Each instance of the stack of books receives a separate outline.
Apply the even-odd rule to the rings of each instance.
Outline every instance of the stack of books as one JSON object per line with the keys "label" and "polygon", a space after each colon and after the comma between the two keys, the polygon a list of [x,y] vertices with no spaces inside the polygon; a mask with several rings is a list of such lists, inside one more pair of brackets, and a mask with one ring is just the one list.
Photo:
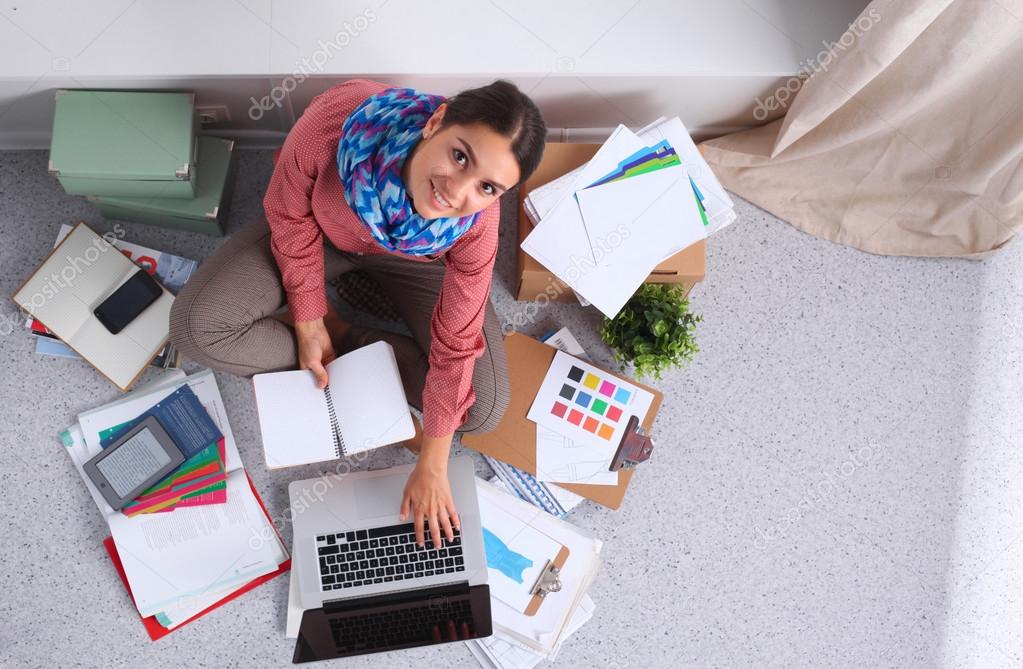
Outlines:
{"label": "stack of books", "polygon": [[[290,568],[290,558],[259,497],[244,470],[213,373],[208,370],[187,377],[179,370],[169,370],[159,379],[113,403],[79,414],[77,422],[60,433],[61,441],[109,527],[111,535],[103,542],[151,638],[156,639]],[[146,491],[134,504],[119,513],[111,508],[83,470],[84,464],[158,403],[165,408],[175,401],[198,401],[216,428],[217,439],[175,471],[174,478]],[[173,409],[160,420],[173,420]],[[149,508],[138,508],[140,501]]]}
{"label": "stack of books", "polygon": [[[176,295],[199,266],[197,261],[146,247],[120,239],[112,239],[111,244],[126,257],[133,261],[152,275],[170,292]],[[25,327],[36,338],[35,351],[39,355],[69,358],[81,358],[78,354],[35,318],[29,315],[25,322]],[[180,353],[168,342],[154,359],[150,362],[151,366],[162,368],[179,368],[181,363]],[[71,231],[73,226],[62,224],[54,244],[55,248]]]}
{"label": "stack of books", "polygon": [[549,183],[531,189],[523,201],[523,212],[533,228],[522,242],[521,249],[570,287],[583,304],[592,304],[612,319],[659,264],[697,244],[735,220],[733,202],[708,167],[679,118],[660,118],[636,133],[620,124],[589,161]]}
{"label": "stack of books", "polygon": [[80,90],[63,90],[56,91],[56,106],[48,172],[57,177],[67,193],[87,196],[106,217],[222,236],[229,208],[234,171],[234,141],[215,137],[198,135],[194,94]]}
{"label": "stack of books", "polygon": [[[156,290],[142,309],[120,328],[113,329],[101,320],[96,311],[124,286],[146,272],[109,242],[83,223],[78,223],[64,237],[32,275],[28,277],[11,298],[30,316],[35,319],[123,391],[134,384],[148,365],[163,351],[169,339],[169,317],[174,295],[157,281],[152,282]],[[132,304],[132,298],[124,298],[119,304]]]}

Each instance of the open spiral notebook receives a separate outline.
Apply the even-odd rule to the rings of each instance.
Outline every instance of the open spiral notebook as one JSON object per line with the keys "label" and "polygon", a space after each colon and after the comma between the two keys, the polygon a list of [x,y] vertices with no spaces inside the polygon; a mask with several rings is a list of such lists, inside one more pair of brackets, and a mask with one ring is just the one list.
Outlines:
{"label": "open spiral notebook", "polygon": [[412,438],[415,431],[392,347],[387,342],[379,341],[346,354],[325,365],[330,381],[325,389],[317,388],[313,374],[306,370],[300,370],[257,374],[253,378],[260,427],[267,466],[272,469],[335,459]]}

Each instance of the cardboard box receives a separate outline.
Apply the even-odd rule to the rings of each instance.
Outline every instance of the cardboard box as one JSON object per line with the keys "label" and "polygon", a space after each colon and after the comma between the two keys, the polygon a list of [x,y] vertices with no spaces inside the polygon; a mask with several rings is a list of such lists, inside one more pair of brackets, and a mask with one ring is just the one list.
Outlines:
{"label": "cardboard box", "polygon": [[[527,215],[522,201],[533,188],[547,183],[589,161],[601,145],[593,144],[548,143],[539,167],[520,189],[518,208],[519,227],[517,257],[517,300],[532,301],[544,295],[551,301],[576,301],[572,290],[545,267],[521,249],[521,243],[532,229],[532,222]],[[656,267],[647,279],[648,283],[686,284],[685,291],[687,295],[694,283],[702,281],[705,276],[706,256],[706,241],[700,241],[664,261]]]}
{"label": "cardboard box", "polygon": [[223,235],[231,201],[235,171],[234,144],[232,140],[209,136],[199,136],[195,179],[196,185],[196,197],[191,199],[175,198],[142,198],[88,195],[87,199],[95,204],[105,218],[135,222],[214,235]]}
{"label": "cardboard box", "polygon": [[48,171],[57,178],[68,194],[191,199],[195,197],[195,161],[197,116],[194,109],[194,93],[178,93],[71,90],[56,91],[55,113]]}

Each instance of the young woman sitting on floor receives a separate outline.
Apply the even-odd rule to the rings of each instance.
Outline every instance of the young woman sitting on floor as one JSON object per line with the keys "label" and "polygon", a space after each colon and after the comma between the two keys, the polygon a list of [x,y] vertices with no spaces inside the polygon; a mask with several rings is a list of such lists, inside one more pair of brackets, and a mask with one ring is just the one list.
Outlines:
{"label": "young woman sitting on floor", "polygon": [[[447,478],[447,461],[454,432],[484,432],[494,428],[508,405],[509,390],[501,328],[488,297],[498,244],[499,198],[529,177],[540,162],[548,130],[536,105],[513,84],[502,80],[457,94],[452,99],[356,78],[336,86],[315,97],[286,138],[263,201],[266,218],[242,228],[207,259],[177,297],[171,316],[171,340],[187,357],[212,368],[246,376],[298,367],[310,370],[321,388],[328,382],[324,365],[344,352],[383,339],[393,346],[409,404],[422,412],[422,435],[417,464],[407,482],[400,510],[403,521],[411,517],[421,542],[425,518],[435,543],[460,525]],[[374,277],[412,333],[411,337],[344,323],[330,306],[325,293],[325,281],[356,268]]]}

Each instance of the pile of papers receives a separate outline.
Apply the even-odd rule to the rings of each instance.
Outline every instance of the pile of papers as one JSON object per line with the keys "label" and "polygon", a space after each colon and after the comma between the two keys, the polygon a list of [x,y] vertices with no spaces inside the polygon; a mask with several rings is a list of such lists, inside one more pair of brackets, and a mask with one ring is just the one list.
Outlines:
{"label": "pile of papers", "polygon": [[[588,533],[512,495],[498,480],[493,484],[478,479],[477,487],[487,560],[494,633],[491,637],[465,642],[484,667],[527,669],[544,660],[554,660],[566,639],[592,617],[595,606],[587,592],[597,573],[602,542]],[[564,557],[560,570],[561,590],[547,594],[534,614],[525,613],[534,598],[530,591],[542,572],[559,555]]]}
{"label": "pile of papers", "polygon": [[[172,370],[159,380],[111,404],[79,415],[76,423],[60,433],[61,440],[108,525],[134,602],[142,618],[154,617],[161,627],[170,630],[212,607],[256,579],[279,570],[289,557],[244,471],[213,373],[209,369],[187,377],[179,370]],[[158,403],[174,399],[175,395],[194,396],[215,424],[220,436],[212,450],[221,466],[211,468],[196,461],[177,488],[199,493],[184,500],[177,494],[177,503],[153,510],[161,513],[115,513],[82,470],[84,463],[102,450],[104,434],[132,421]],[[204,505],[195,506],[205,494]]]}
{"label": "pile of papers", "polygon": [[734,204],[705,162],[679,118],[660,118],[635,134],[620,124],[588,163],[550,183],[535,189],[524,199],[524,206],[535,227],[522,242],[522,249],[566,283],[581,298],[613,318],[659,263],[735,221]]}

